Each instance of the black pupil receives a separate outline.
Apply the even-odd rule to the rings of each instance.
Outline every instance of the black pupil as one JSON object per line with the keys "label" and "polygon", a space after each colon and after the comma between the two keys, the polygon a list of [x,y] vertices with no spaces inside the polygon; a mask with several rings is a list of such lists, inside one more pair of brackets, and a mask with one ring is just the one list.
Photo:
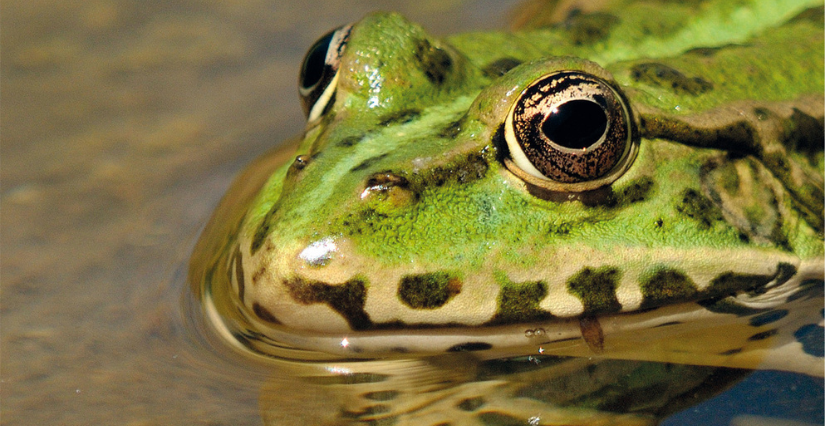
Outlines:
{"label": "black pupil", "polygon": [[574,149],[584,149],[596,143],[605,132],[608,121],[607,115],[601,106],[590,100],[579,99],[566,102],[556,107],[556,111],[549,113],[542,124],[542,132],[553,142],[564,147]]}
{"label": "black pupil", "polygon": [[300,83],[303,88],[308,88],[313,86],[319,82],[322,78],[328,49],[334,33],[334,30],[320,38],[309,50],[304,60],[301,71],[301,79]]}

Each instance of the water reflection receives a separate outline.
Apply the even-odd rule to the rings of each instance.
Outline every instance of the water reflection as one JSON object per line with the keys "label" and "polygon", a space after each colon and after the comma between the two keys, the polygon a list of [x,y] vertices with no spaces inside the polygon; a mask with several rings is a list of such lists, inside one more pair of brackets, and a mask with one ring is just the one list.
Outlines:
{"label": "water reflection", "polygon": [[421,425],[455,424],[468,425],[654,425],[667,415],[712,396],[743,377],[748,372],[716,368],[628,361],[593,361],[582,358],[561,358],[545,356],[490,360],[482,360],[467,354],[453,354],[437,357],[384,361],[365,361],[353,363],[327,364],[323,371],[298,373],[294,371],[273,377],[263,388],[260,399],[262,416],[267,424],[280,425],[290,410],[285,405],[284,395],[297,389],[298,394],[323,396],[328,403],[323,414],[325,422],[339,424],[398,424]]}

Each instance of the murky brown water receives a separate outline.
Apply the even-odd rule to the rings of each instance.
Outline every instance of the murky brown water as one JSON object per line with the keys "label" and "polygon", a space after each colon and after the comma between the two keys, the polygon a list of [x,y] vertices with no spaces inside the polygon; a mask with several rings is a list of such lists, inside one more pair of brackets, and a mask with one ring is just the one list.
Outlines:
{"label": "murky brown water", "polygon": [[[374,8],[398,10],[437,34],[502,26],[513,2],[429,0],[411,3],[400,1],[220,1],[216,0],[116,1],[4,0],[0,33],[1,206],[0,238],[2,339],[0,343],[0,421],[3,425],[160,424],[258,425],[262,422],[258,399],[265,374],[229,353],[201,346],[183,315],[186,261],[198,232],[234,176],[252,158],[299,131],[303,123],[295,87],[298,65],[307,47],[329,28],[356,20]],[[283,416],[311,422],[313,410],[325,403],[320,397],[298,393],[286,395],[282,405],[294,409]],[[804,404],[822,404],[822,389],[814,387]],[[786,404],[791,408],[802,401],[797,394]]]}

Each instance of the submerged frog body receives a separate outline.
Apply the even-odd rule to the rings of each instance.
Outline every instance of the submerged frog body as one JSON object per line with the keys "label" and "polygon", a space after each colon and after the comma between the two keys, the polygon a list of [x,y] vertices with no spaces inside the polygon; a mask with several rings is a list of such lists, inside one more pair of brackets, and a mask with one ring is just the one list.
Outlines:
{"label": "submerged frog body", "polygon": [[218,328],[247,347],[285,359],[350,359],[473,351],[499,355],[540,354],[598,357],[751,368],[777,368],[822,376],[823,184],[823,31],[820,1],[708,1],[697,4],[620,3],[592,13],[572,13],[561,23],[544,24],[539,14],[517,32],[460,35],[439,40],[396,14],[374,14],[322,37],[306,56],[299,85],[308,122],[285,166],[282,152],[269,154],[252,165],[231,189],[197,246],[191,269],[192,282]]}

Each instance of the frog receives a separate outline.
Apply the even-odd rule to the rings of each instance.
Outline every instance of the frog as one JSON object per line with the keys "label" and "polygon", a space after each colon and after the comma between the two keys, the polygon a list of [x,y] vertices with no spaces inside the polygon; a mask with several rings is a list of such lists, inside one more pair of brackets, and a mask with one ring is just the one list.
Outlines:
{"label": "frog", "polygon": [[590,9],[555,10],[552,2],[537,2],[515,30],[436,37],[396,13],[375,13],[325,34],[309,50],[300,69],[298,89],[307,124],[300,136],[256,160],[236,180],[201,235],[190,264],[190,283],[215,329],[236,347],[271,359],[320,362],[401,359],[469,353],[484,360],[533,355],[753,369],[776,369],[823,377],[823,115],[823,2],[810,0],[614,1]]}

